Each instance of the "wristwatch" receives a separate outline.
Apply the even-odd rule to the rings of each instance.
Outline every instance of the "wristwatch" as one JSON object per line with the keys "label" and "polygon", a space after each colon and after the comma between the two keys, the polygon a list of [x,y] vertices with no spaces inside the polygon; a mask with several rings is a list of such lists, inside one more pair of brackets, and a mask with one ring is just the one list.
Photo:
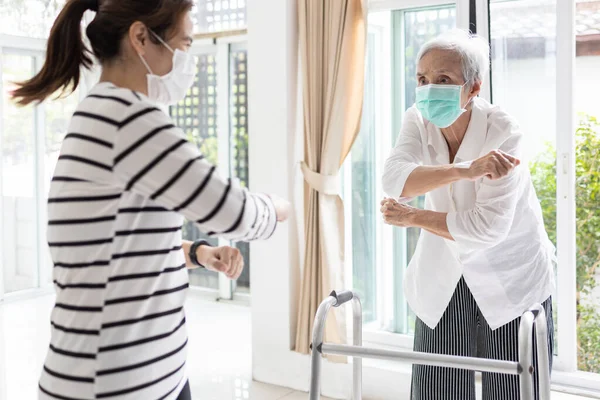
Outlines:
{"label": "wristwatch", "polygon": [[210,243],[204,240],[198,240],[193,242],[193,243],[190,247],[189,254],[189,258],[193,264],[197,266],[203,268],[207,268],[199,262],[197,258],[197,249],[201,246],[211,246]]}

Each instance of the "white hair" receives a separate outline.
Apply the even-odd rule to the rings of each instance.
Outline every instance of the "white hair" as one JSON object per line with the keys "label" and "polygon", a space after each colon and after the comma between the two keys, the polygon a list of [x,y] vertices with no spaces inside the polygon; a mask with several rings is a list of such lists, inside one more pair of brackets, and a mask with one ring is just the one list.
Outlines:
{"label": "white hair", "polygon": [[458,54],[462,61],[462,70],[464,80],[468,87],[472,86],[476,82],[482,82],[489,69],[490,59],[490,48],[488,42],[483,38],[460,29],[454,29],[440,35],[424,44],[421,48],[417,56],[417,64],[430,51],[435,49],[450,50]]}

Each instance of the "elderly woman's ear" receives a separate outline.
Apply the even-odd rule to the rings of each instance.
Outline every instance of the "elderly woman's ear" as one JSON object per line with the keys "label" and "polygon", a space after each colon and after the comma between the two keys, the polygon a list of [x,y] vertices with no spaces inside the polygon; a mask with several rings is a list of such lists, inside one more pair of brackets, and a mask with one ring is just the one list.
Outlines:
{"label": "elderly woman's ear", "polygon": [[466,85],[465,88],[467,88],[466,95],[467,93],[467,96],[465,100],[464,98],[463,104],[467,104],[480,94],[481,90],[482,82],[477,80],[471,85]]}

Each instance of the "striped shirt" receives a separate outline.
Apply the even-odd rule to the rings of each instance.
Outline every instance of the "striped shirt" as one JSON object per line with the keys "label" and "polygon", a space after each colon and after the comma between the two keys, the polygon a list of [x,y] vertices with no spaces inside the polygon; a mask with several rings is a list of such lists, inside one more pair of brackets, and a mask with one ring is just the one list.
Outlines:
{"label": "striped shirt", "polygon": [[268,196],[249,193],[233,180],[223,179],[164,113],[142,95],[101,82],[77,108],[62,147],[51,185],[48,203],[48,240],[54,265],[53,274],[57,296],[51,319],[51,341],[40,381],[40,399],[176,399],[186,380],[185,367],[187,338],[183,306],[188,285],[181,231],[184,218],[196,222],[202,231],[228,239],[247,241],[270,238],[276,226],[276,212]]}

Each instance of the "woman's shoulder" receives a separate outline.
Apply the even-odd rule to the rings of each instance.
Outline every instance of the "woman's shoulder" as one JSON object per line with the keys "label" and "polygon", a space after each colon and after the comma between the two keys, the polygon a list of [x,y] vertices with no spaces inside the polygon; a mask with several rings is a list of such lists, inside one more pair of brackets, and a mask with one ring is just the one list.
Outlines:
{"label": "woman's shoulder", "polygon": [[96,85],[87,95],[80,105],[80,110],[93,110],[94,113],[106,116],[118,121],[125,121],[128,117],[137,113],[143,113],[152,110],[151,120],[159,120],[163,122],[171,119],[167,111],[159,107],[146,96],[144,94],[125,88],[119,87],[111,83],[105,82],[101,82]]}
{"label": "woman's shoulder", "polygon": [[476,98],[474,106],[478,112],[483,114],[487,121],[488,138],[491,134],[508,137],[516,134],[520,134],[520,128],[517,120],[509,113],[500,106],[491,104],[487,100],[480,98]]}
{"label": "woman's shoulder", "polygon": [[422,123],[424,121],[421,114],[418,110],[416,104],[413,104],[412,106],[408,108],[405,112],[404,118],[405,120],[414,121],[419,121]]}
{"label": "woman's shoulder", "polygon": [[[120,87],[108,82],[100,82],[92,88],[86,97],[86,99],[99,100],[107,100],[122,107],[128,107],[136,105],[147,105],[156,107],[156,104],[143,94],[127,88]],[[101,101],[96,102],[99,104],[105,103]]]}
{"label": "woman's shoulder", "polygon": [[494,148],[500,148],[505,143],[520,142],[523,134],[517,120],[509,113],[501,107],[496,105],[491,104],[484,99],[478,98],[476,102],[476,105],[481,112],[485,113],[487,120],[487,143]]}
{"label": "woman's shoulder", "polygon": [[491,104],[487,100],[480,98],[476,98],[476,107],[485,114],[488,122],[488,128],[494,128],[503,131],[518,129],[519,124],[516,119],[500,106]]}
{"label": "woman's shoulder", "polygon": [[403,129],[410,129],[421,132],[425,133],[427,130],[427,125],[430,124],[429,121],[425,120],[415,105],[413,105],[406,110],[403,117],[402,121]]}

